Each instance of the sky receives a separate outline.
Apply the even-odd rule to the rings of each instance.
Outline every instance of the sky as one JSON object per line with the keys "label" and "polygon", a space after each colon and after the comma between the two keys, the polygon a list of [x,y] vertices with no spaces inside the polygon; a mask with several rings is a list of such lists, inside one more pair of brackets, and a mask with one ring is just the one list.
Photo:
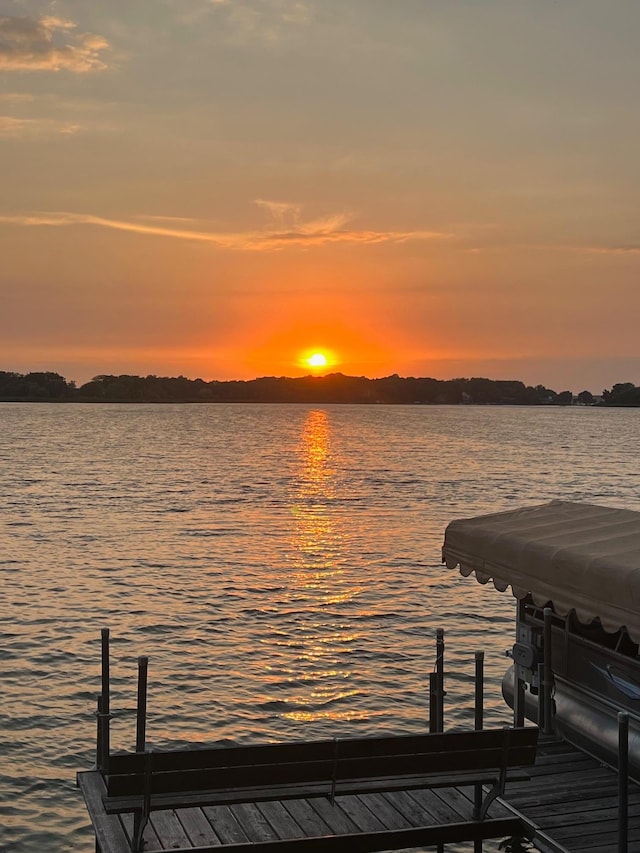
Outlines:
{"label": "sky", "polygon": [[[617,382],[640,382],[640,50],[639,0],[158,0],[0,0],[0,371],[52,370],[79,384],[103,373],[234,379],[341,371],[345,375],[515,378],[554,389],[599,392]],[[327,364],[311,368],[304,358],[323,353]]]}

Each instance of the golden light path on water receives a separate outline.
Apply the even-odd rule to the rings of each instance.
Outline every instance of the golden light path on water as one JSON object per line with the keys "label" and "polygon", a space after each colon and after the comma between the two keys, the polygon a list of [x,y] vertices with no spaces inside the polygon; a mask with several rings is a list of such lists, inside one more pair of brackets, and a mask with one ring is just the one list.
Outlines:
{"label": "golden light path on water", "polygon": [[296,630],[280,640],[278,644],[290,653],[290,678],[299,685],[297,691],[282,700],[293,708],[284,712],[284,716],[292,720],[308,722],[323,719],[343,720],[366,719],[371,714],[365,710],[357,711],[335,703],[356,695],[358,691],[348,685],[351,672],[347,662],[349,649],[360,639],[360,633],[334,616],[328,622],[320,616],[326,608],[352,601],[361,592],[361,584],[349,569],[344,547],[348,532],[345,518],[331,510],[336,498],[336,457],[332,448],[329,418],[325,410],[312,410],[307,415],[297,449],[298,475],[291,510],[294,521],[289,558],[292,565],[288,576],[290,588],[285,601],[289,606],[302,607],[306,614]]}

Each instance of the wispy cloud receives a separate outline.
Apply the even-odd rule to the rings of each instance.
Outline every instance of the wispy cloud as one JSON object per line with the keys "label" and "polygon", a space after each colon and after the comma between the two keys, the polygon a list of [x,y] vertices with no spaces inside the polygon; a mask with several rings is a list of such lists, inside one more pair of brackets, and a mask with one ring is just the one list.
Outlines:
{"label": "wispy cloud", "polygon": [[301,212],[301,206],[295,203],[274,201],[260,199],[256,199],[254,203],[266,211],[271,217],[274,222],[282,226],[286,221],[297,225]]}
{"label": "wispy cloud", "polygon": [[313,16],[310,4],[301,0],[209,0],[209,4],[215,14],[219,16],[230,39],[240,42],[260,42],[275,45],[293,36],[310,23]]}
{"label": "wispy cloud", "polygon": [[0,116],[0,138],[11,139],[40,139],[44,137],[59,136],[69,136],[74,135],[82,130],[81,125],[70,122],[66,122],[49,119],[29,119],[10,116]]}
{"label": "wispy cloud", "polygon": [[37,19],[28,17],[0,16],[0,70],[21,71],[57,71],[64,70],[76,73],[85,73],[106,68],[100,54],[110,46],[102,36],[89,33],[77,33],[74,22],[55,17],[44,17]]}
{"label": "wispy cloud", "polygon": [[590,246],[584,247],[574,247],[574,251],[578,251],[589,254],[623,255],[640,255],[640,245],[634,245],[629,245]]}
{"label": "wispy cloud", "polygon": [[0,103],[19,104],[30,103],[34,101],[34,95],[23,93],[0,93]]}
{"label": "wispy cloud", "polygon": [[505,243],[482,246],[475,246],[466,251],[476,254],[495,253],[507,251],[526,252],[553,252],[592,255],[604,255],[608,256],[615,255],[640,255],[640,245],[632,244],[588,244],[520,243],[506,244]]}
{"label": "wispy cloud", "polygon": [[45,212],[26,215],[0,216],[0,223],[29,227],[48,226],[59,227],[84,226],[95,226],[146,235],[208,243],[222,249],[246,251],[274,251],[289,247],[311,247],[332,244],[363,244],[401,243],[413,240],[450,240],[454,235],[446,232],[419,230],[407,231],[390,231],[360,230],[346,227],[347,221],[344,214],[306,222],[285,229],[275,228],[258,231],[236,232],[215,232],[148,224],[130,220],[114,219],[87,214],[63,212]]}

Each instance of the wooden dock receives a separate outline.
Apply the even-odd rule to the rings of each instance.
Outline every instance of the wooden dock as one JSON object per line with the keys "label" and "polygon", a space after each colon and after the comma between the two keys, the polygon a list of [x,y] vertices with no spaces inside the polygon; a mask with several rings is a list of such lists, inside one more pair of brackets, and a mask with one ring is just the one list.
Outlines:
{"label": "wooden dock", "polygon": [[[465,829],[473,819],[474,790],[471,786],[430,790],[414,790],[338,795],[332,806],[327,798],[320,797],[202,806],[191,806],[153,811],[144,832],[144,851],[208,850],[223,853],[275,853],[289,848],[317,852],[330,847],[350,852],[378,849],[382,832],[388,851],[405,847],[431,847],[465,838]],[[618,774],[558,737],[541,738],[530,781],[508,782],[505,797],[491,804],[486,822],[486,838],[512,834],[514,816],[535,829],[534,844],[543,853],[618,853]],[[105,786],[100,771],[80,772],[78,779],[94,825],[100,853],[129,853],[133,829],[133,813],[107,814],[103,805]],[[640,787],[630,784],[628,851],[640,850]],[[336,848],[339,836],[343,843]]]}
{"label": "wooden dock", "polygon": [[620,714],[620,774],[554,734],[540,737],[536,727],[482,728],[482,653],[476,653],[476,687],[475,730],[443,732],[443,636],[438,631],[438,671],[430,675],[430,734],[159,751],[146,750],[146,658],[139,658],[138,702],[135,752],[111,754],[109,728],[110,715],[108,629],[103,629],[102,693],[98,698],[96,768],[76,774],[95,833],[98,853],[129,853],[133,851],[173,851],[179,853],[369,853],[413,848],[444,851],[448,844],[471,841],[478,851],[485,839],[530,838],[542,853],[629,853],[640,850],[640,787],[629,779],[627,759],[628,714]]}
{"label": "wooden dock", "polygon": [[[394,850],[412,847],[425,847],[468,839],[468,827],[473,822],[474,787],[441,790],[416,790],[337,796],[333,805],[325,798],[318,797],[212,806],[178,808],[154,811],[144,831],[144,851],[194,850],[224,853],[277,853],[288,850],[320,852],[328,849],[349,851]],[[98,849],[103,853],[130,853],[134,816],[130,813],[107,815],[101,803],[105,790],[101,774],[97,770],[79,774],[79,782],[93,821]],[[519,825],[514,819],[514,812],[497,801],[492,804],[488,818],[480,824],[487,838],[502,838],[516,832]]]}
{"label": "wooden dock", "polygon": [[[535,767],[530,771],[532,777],[529,782],[515,782],[508,785],[505,798],[508,804],[531,821],[537,827],[536,846],[539,850],[563,853],[618,853],[618,777],[616,772],[560,738],[554,737],[540,737]],[[628,842],[629,853],[640,850],[640,786],[630,781],[628,800],[629,819]]]}

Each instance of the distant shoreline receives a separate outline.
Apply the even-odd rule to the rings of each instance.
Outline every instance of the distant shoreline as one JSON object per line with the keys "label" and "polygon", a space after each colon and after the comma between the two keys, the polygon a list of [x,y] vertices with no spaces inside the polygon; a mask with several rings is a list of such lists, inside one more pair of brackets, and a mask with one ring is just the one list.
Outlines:
{"label": "distant shoreline", "polygon": [[484,378],[461,378],[441,380],[431,378],[401,377],[396,374],[378,379],[346,376],[340,373],[295,378],[281,377],[262,377],[251,380],[206,381],[201,379],[188,379],[184,376],[172,377],[121,375],[100,375],[79,387],[55,372],[35,372],[24,374],[0,371],[0,402],[51,403],[289,403],[310,404],[455,405],[640,407],[640,388],[631,383],[618,383],[598,397],[585,390],[576,394],[568,390],[557,392],[542,385],[528,386],[517,380],[495,380]]}

